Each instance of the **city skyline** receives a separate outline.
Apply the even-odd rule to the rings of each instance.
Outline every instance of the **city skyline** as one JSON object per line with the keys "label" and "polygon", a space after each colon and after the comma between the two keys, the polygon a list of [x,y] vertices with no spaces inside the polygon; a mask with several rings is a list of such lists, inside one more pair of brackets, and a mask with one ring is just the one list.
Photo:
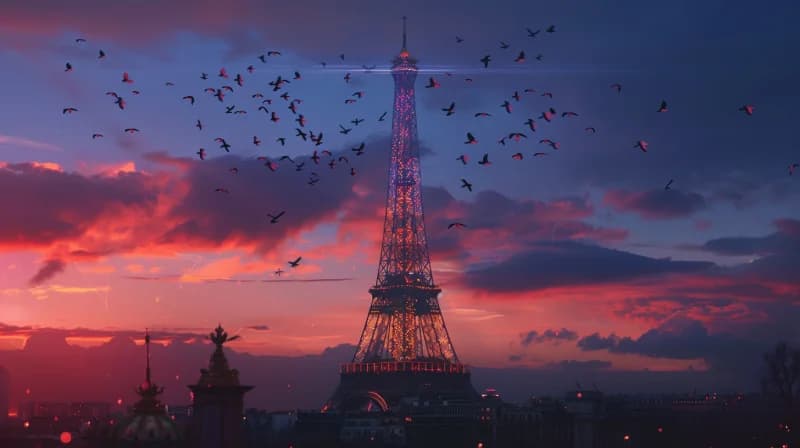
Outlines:
{"label": "city skyline", "polygon": [[[356,1],[348,6],[364,20],[323,19],[326,3],[282,7],[277,19],[247,1],[225,13],[200,7],[185,17],[179,2],[156,14],[150,35],[132,32],[130,16],[149,15],[151,6],[65,9],[54,1],[48,7],[63,14],[43,17],[24,4],[0,7],[0,63],[16,68],[0,74],[9,107],[0,107],[0,186],[7,193],[0,200],[0,362],[64,350],[63,338],[93,354],[151,327],[155,341],[189,354],[205,330],[220,323],[242,338],[233,349],[259,357],[323,359],[357,344],[379,256],[391,127],[390,56],[397,53],[400,15],[409,14],[409,44],[421,68],[417,87],[425,211],[434,277],[443,291],[439,298],[461,361],[474,367],[559,372],[564,369],[606,378],[665,373],[675,391],[691,389],[686,377],[746,390],[758,389],[759,356],[780,340],[797,341],[800,229],[798,173],[792,174],[800,154],[791,136],[798,63],[784,60],[775,43],[797,37],[778,10],[758,10],[753,29],[740,29],[738,20],[751,13],[744,1],[726,4],[732,14],[716,17],[718,5],[680,2],[648,8],[631,2],[616,7],[547,5],[534,15],[530,5],[510,4],[526,13],[510,15],[477,2],[464,4],[465,14],[451,21],[446,6],[379,7]],[[326,134],[319,146],[294,136],[298,126]],[[296,125],[282,92],[289,92],[308,123]],[[223,104],[202,89],[234,85]],[[321,15],[302,23],[284,23],[314,6]],[[310,157],[331,150],[335,170]],[[268,83],[279,75],[291,82],[275,92]],[[262,104],[281,116],[277,123],[257,107]],[[237,107],[248,114],[226,114],[223,105]],[[537,121],[535,133],[525,123],[529,117]],[[107,91],[125,99],[125,110]],[[227,153],[213,139],[232,144]],[[517,142],[509,132],[528,133]],[[258,91],[273,103],[251,97]],[[486,153],[492,164],[477,164]]]}

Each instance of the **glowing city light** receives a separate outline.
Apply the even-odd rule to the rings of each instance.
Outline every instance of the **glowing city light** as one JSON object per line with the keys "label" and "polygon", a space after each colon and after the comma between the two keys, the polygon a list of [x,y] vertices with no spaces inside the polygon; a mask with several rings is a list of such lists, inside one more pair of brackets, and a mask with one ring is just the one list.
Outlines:
{"label": "glowing city light", "polygon": [[69,432],[65,432],[60,433],[59,439],[62,444],[67,445],[71,443],[72,441],[72,434]]}

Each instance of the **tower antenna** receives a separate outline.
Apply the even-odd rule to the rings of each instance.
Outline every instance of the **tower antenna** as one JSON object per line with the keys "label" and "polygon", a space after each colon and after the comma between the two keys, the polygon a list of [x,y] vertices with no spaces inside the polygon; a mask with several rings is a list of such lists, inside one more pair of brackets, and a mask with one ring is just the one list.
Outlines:
{"label": "tower antenna", "polygon": [[145,341],[146,349],[146,382],[149,386],[151,384],[151,380],[150,357],[150,340],[149,329],[146,329]]}
{"label": "tower antenna", "polygon": [[402,49],[405,50],[407,49],[406,28],[406,24],[407,18],[408,17],[404,16],[402,17],[403,21],[403,28],[402,45]]}

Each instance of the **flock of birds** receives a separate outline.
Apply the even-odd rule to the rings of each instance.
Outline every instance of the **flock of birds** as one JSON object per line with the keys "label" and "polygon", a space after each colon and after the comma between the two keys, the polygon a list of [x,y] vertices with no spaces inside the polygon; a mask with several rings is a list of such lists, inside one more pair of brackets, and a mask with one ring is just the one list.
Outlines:
{"label": "flock of birds", "polygon": [[[288,87],[303,81],[303,75],[295,70],[289,77],[279,75],[269,82],[267,92],[255,91],[248,95],[257,106],[254,113],[263,113],[269,122],[276,123],[282,120],[292,120],[295,124],[293,137],[310,146],[311,155],[307,160],[314,164],[311,168],[306,184],[313,186],[320,182],[321,177],[313,168],[323,162],[332,170],[341,165],[348,166],[350,176],[357,176],[357,170],[346,155],[335,156],[330,150],[319,148],[326,142],[323,130],[313,131],[308,127],[309,119],[300,111],[305,100],[291,96]],[[199,78],[209,84],[201,93],[175,96],[190,106],[194,106],[199,95],[208,95],[224,106],[224,114],[247,115],[249,110],[225,102],[237,90],[243,90],[248,81],[246,77],[257,70],[256,65],[266,64],[270,59],[281,57],[281,51],[272,50],[258,56],[243,71],[248,74],[236,73],[233,77],[224,66],[214,74],[200,73]],[[509,141],[518,142],[527,140],[541,122],[549,123],[557,118],[569,120],[580,116],[577,112],[563,110],[560,114],[552,107],[548,107],[537,117],[524,120],[525,132],[514,131],[502,136],[496,143],[504,147]],[[124,111],[127,105],[126,95],[139,96],[142,92],[131,87],[136,83],[131,74],[125,71],[120,78],[121,87],[131,90],[106,92],[118,109]],[[528,94],[553,99],[553,92],[539,92],[531,87],[516,91],[499,105],[501,113],[512,114],[515,104]],[[276,158],[264,156],[255,157],[270,171],[276,171],[285,161],[296,171],[305,171],[306,161],[298,162],[287,154]],[[365,122],[365,118],[355,117],[346,123],[339,124],[336,133],[347,135]],[[542,32],[553,35],[557,28],[552,25],[542,30],[526,29],[528,39],[535,39]],[[220,135],[212,140],[224,153],[230,153],[233,145]],[[365,91],[357,90],[344,100],[344,104],[354,104],[364,97]],[[542,137],[537,143],[556,151],[560,149],[559,142]],[[446,118],[452,116],[457,112],[456,101],[440,109]],[[441,88],[441,81],[432,75],[424,86],[425,90]],[[491,54],[487,54],[477,61],[487,70],[495,60]],[[366,143],[362,142],[351,149],[353,157],[365,154]],[[270,224],[277,224],[287,211],[267,214]],[[631,146],[646,153],[649,147],[647,140],[640,139]],[[463,142],[466,146],[478,144],[478,139],[468,131]],[[748,116],[754,115],[755,105],[745,104],[738,109]],[[666,114],[669,110],[666,100],[662,100],[654,112]],[[484,119],[494,116],[489,110],[473,113],[475,119]],[[200,161],[206,160],[210,151],[201,147],[195,153]],[[524,50],[511,59],[514,63],[523,63],[528,59]],[[461,188],[473,192],[473,183],[461,177]],[[492,165],[488,153],[484,153],[477,165]],[[64,107],[62,115],[71,115],[80,111],[75,107]],[[301,264],[302,256],[287,262],[290,268],[296,268]],[[622,94],[623,86],[617,82],[608,87],[618,94]],[[286,144],[288,137],[279,135],[274,141],[283,148]],[[259,148],[263,140],[255,134],[251,141],[254,148]],[[462,154],[455,159],[466,166],[470,159],[468,155]],[[353,74],[347,71],[342,79],[346,86],[351,83]],[[451,222],[447,229],[468,227],[463,222]],[[205,124],[198,118],[194,124],[200,133],[204,131]],[[134,127],[122,129],[126,134],[138,134],[140,130]],[[550,152],[538,151],[532,154],[533,158],[549,156]],[[221,186],[214,191],[221,194],[232,194],[228,188]],[[386,121],[388,111],[374,118],[377,123]],[[361,65],[362,73],[370,73],[376,66]],[[97,49],[97,59],[103,61],[107,56],[105,51]],[[800,165],[792,162],[787,169],[790,176]],[[515,160],[523,160],[525,156],[521,151],[510,155]],[[64,71],[70,73],[74,71],[73,63],[66,62]],[[507,42],[499,41],[499,48],[506,51],[511,47]],[[598,131],[593,127],[584,127],[584,133],[594,134]],[[79,47],[87,44],[86,39],[78,38],[74,40]],[[96,132],[91,135],[92,140],[102,138],[104,134]],[[227,170],[233,175],[239,174],[238,168],[232,167]],[[670,179],[663,190],[670,190],[674,180]],[[541,62],[545,56],[538,53],[533,59]],[[455,36],[456,44],[463,44],[464,38]],[[175,87],[173,82],[165,82],[165,87]],[[284,271],[277,269],[273,275],[280,276]],[[466,83],[474,82],[472,78],[464,77]],[[343,62],[346,55],[340,54],[338,59]],[[214,80],[219,81],[219,86],[211,85]],[[321,67],[326,68],[327,62],[320,62]],[[444,73],[449,78],[453,73]]]}

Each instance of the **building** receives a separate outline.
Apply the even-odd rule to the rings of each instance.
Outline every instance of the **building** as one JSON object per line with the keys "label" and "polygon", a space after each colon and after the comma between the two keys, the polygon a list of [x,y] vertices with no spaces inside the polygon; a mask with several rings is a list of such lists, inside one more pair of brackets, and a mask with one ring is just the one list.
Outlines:
{"label": "building", "polygon": [[167,413],[165,406],[157,397],[163,393],[163,389],[151,380],[150,355],[150,336],[147,332],[145,336],[146,362],[145,380],[136,390],[140,398],[134,405],[131,413],[118,421],[110,420],[108,430],[98,429],[94,438],[99,441],[99,446],[106,448],[115,448],[120,447],[129,448],[179,448],[184,446],[182,442],[183,438],[180,430],[173,420]]}
{"label": "building", "polygon": [[10,399],[10,376],[8,371],[4,367],[0,366],[0,427],[5,426],[8,418]]}
{"label": "building", "polygon": [[229,337],[220,324],[208,337],[215,345],[215,349],[211,356],[208,369],[201,369],[201,375],[198,383],[189,386],[193,397],[193,405],[190,429],[190,447],[195,448],[240,448],[245,445],[246,437],[245,433],[246,423],[244,411],[244,394],[253,388],[239,384],[239,371],[230,368],[222,347],[225,343],[238,339],[238,336]]}

